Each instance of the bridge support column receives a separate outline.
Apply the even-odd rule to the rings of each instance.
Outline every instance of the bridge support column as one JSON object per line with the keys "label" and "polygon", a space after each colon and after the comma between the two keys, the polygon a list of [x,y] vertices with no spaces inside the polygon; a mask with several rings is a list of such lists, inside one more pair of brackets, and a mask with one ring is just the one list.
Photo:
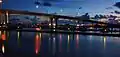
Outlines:
{"label": "bridge support column", "polygon": [[5,16],[5,23],[8,24],[9,22],[9,13],[10,12],[6,11]]}
{"label": "bridge support column", "polygon": [[51,23],[50,28],[52,32],[53,29],[53,17],[50,17],[50,25]]}
{"label": "bridge support column", "polygon": [[1,17],[2,17],[1,20],[2,20],[2,24],[5,25],[6,23],[6,16],[4,12]]}
{"label": "bridge support column", "polygon": [[[80,22],[79,20],[77,23],[79,26],[78,28],[80,28]],[[79,30],[78,29],[78,31],[79,31]]]}
{"label": "bridge support column", "polygon": [[119,29],[119,35],[120,33],[120,27]]}
{"label": "bridge support column", "polygon": [[113,33],[113,28],[111,28],[111,33]]}
{"label": "bridge support column", "polygon": [[5,18],[5,14],[3,13],[1,13],[0,18],[0,24],[2,24],[2,26],[5,22],[4,23]]}
{"label": "bridge support column", "polygon": [[50,19],[51,27],[50,25],[51,31],[56,31],[58,24],[57,25],[58,18],[56,17],[51,17]]}
{"label": "bridge support column", "polygon": [[59,18],[55,17],[55,30],[59,29],[57,28],[58,26],[58,21],[57,23],[58,19]]}
{"label": "bridge support column", "polygon": [[82,24],[84,24],[84,21],[82,21]]}

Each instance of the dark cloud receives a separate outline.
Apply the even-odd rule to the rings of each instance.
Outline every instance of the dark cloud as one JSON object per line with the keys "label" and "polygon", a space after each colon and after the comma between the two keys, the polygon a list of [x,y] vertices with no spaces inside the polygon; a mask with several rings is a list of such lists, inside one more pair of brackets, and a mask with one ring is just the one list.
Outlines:
{"label": "dark cloud", "polygon": [[105,9],[114,9],[112,7],[108,7]]}
{"label": "dark cloud", "polygon": [[115,6],[119,8],[120,8],[120,2],[117,2],[113,5]]}
{"label": "dark cloud", "polygon": [[53,5],[49,2],[45,2],[35,1],[34,3],[35,5],[46,6],[51,7]]}
{"label": "dark cloud", "polygon": [[120,11],[115,10],[114,12],[117,14],[120,14]]}
{"label": "dark cloud", "polygon": [[79,7],[79,9],[82,9],[82,7]]}
{"label": "dark cloud", "polygon": [[35,3],[33,4],[40,5],[40,2],[36,1],[37,2],[33,2]]}
{"label": "dark cloud", "polygon": [[41,0],[44,2],[58,2],[62,0],[60,0]]}
{"label": "dark cloud", "polygon": [[43,5],[44,6],[50,6],[48,7],[52,6],[52,4],[48,2],[44,2]]}

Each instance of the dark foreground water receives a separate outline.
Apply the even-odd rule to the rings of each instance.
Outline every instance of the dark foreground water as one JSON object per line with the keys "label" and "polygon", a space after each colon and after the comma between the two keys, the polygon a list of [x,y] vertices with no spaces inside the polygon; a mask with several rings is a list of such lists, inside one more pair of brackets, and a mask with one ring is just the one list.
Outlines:
{"label": "dark foreground water", "polygon": [[0,31],[0,57],[120,57],[120,38],[118,37],[114,37],[98,36],[91,36],[89,35],[90,36],[76,34],[72,35],[74,34],[55,34],[47,33],[31,32],[25,32],[9,31]]}

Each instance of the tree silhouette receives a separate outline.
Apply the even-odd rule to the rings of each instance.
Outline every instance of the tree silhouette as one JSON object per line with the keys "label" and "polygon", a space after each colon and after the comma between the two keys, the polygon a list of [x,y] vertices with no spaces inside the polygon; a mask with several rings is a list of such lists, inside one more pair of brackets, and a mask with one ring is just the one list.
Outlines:
{"label": "tree silhouette", "polygon": [[90,17],[88,13],[85,13],[85,15],[82,15],[81,18],[84,19],[88,19],[86,20],[90,19]]}
{"label": "tree silhouette", "polygon": [[95,19],[99,19],[100,18],[99,15],[95,15],[94,17]]}
{"label": "tree silhouette", "polygon": [[100,18],[104,18],[104,16],[100,14],[99,17]]}

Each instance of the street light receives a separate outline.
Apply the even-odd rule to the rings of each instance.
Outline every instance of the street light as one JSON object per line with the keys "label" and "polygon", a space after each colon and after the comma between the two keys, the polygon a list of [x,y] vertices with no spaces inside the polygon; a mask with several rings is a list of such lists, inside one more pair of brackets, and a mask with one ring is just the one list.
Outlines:
{"label": "street light", "polygon": [[4,1],[0,0],[0,4],[1,3]]}
{"label": "street light", "polygon": [[38,1],[35,2],[36,8],[39,8],[40,2]]}
{"label": "street light", "polygon": [[39,8],[39,5],[36,5],[36,8]]}

